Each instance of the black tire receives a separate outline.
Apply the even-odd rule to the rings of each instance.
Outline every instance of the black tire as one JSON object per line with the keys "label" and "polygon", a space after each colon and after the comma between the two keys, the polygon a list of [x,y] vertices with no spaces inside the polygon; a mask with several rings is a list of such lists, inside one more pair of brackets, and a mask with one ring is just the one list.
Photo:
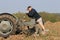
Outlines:
{"label": "black tire", "polygon": [[0,36],[5,37],[6,37],[12,34],[15,34],[17,26],[17,21],[16,17],[8,13],[4,13],[0,14],[0,22],[1,24],[1,20],[8,21],[13,25],[13,29],[10,33],[5,35],[0,33]]}

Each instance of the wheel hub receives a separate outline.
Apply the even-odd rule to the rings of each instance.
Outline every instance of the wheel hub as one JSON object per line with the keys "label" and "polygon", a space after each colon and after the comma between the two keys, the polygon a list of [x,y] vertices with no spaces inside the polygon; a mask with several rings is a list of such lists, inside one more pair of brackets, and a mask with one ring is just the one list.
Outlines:
{"label": "wheel hub", "polygon": [[10,23],[9,21],[1,21],[0,26],[0,33],[4,35],[6,35],[10,33],[12,31],[13,27]]}

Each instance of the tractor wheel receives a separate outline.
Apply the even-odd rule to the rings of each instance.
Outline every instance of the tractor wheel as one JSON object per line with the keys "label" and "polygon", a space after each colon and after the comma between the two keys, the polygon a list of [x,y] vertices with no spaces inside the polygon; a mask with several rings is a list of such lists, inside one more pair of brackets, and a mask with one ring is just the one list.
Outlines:
{"label": "tractor wheel", "polygon": [[0,36],[5,37],[6,37],[12,34],[15,34],[17,26],[17,21],[16,17],[8,13],[3,13],[1,14],[0,15]]}

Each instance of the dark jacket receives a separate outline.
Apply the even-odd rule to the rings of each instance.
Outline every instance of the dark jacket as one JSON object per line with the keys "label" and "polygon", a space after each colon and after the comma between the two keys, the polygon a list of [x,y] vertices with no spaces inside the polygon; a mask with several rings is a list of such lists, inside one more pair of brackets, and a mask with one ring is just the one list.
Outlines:
{"label": "dark jacket", "polygon": [[30,18],[34,18],[36,21],[41,17],[37,12],[35,9],[33,9],[28,13],[27,14]]}

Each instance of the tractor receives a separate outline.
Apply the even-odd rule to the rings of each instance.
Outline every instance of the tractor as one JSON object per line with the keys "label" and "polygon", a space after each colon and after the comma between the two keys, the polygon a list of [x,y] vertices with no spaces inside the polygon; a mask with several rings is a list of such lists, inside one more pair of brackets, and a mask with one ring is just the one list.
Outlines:
{"label": "tractor", "polygon": [[[21,20],[20,20],[16,17],[13,15],[9,13],[0,13],[0,36],[5,37],[9,37],[7,36],[19,33],[24,33],[28,35],[29,34],[31,34],[35,32],[35,22],[33,18],[30,22],[25,22]],[[25,30],[24,29],[25,27],[29,29]]]}

